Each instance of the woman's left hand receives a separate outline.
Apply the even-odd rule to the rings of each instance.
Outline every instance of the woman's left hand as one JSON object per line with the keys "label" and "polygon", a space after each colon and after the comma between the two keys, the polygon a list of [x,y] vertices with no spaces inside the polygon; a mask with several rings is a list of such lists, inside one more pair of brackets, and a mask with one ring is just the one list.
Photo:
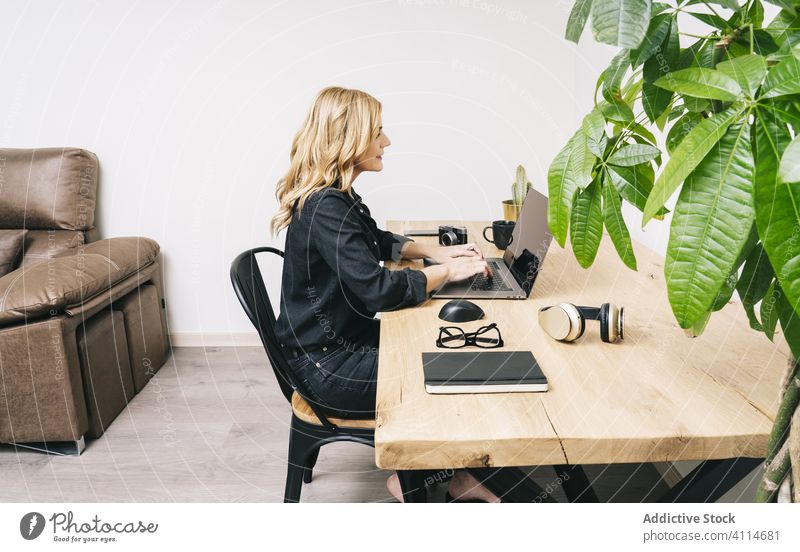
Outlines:
{"label": "woman's left hand", "polygon": [[449,246],[439,246],[435,254],[431,256],[433,260],[439,263],[443,263],[450,262],[458,258],[466,257],[481,260],[484,258],[480,248],[474,243],[468,243],[468,244]]}

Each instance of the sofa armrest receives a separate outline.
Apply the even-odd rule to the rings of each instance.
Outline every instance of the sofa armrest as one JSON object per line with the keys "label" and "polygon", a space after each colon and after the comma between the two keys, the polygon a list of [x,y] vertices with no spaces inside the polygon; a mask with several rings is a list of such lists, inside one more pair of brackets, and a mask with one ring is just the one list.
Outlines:
{"label": "sofa armrest", "polygon": [[120,237],[102,240],[64,252],[44,261],[20,268],[0,278],[0,326],[46,315],[54,315],[64,311],[67,307],[80,305],[110,289],[117,283],[154,262],[159,252],[159,245],[153,240],[141,237]]}

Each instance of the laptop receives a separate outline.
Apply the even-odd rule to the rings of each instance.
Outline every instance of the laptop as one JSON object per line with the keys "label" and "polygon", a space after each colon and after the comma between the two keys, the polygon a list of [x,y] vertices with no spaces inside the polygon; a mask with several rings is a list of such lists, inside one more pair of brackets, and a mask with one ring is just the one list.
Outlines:
{"label": "laptop", "polygon": [[548,198],[532,188],[527,195],[512,233],[513,239],[502,257],[485,259],[494,276],[490,279],[483,275],[479,275],[460,282],[447,283],[433,293],[432,298],[497,299],[526,299],[529,295],[536,277],[543,263],[552,238],[547,223]]}

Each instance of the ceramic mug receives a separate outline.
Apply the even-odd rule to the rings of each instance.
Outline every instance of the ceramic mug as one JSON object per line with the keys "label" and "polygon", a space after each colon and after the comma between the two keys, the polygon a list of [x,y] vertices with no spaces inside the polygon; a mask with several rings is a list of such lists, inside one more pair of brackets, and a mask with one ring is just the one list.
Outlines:
{"label": "ceramic mug", "polygon": [[[512,243],[513,239],[512,233],[516,223],[514,221],[500,220],[495,220],[491,226],[484,227],[483,236],[485,240],[493,244],[499,249],[504,250]],[[488,230],[492,230],[492,240],[486,234]]]}

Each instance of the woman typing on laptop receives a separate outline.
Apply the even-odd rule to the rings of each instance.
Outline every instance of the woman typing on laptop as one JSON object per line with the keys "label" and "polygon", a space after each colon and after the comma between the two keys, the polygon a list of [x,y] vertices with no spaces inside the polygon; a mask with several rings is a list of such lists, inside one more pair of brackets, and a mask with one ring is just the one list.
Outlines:
{"label": "woman typing on laptop", "polygon": [[[279,210],[272,220],[273,235],[286,228],[280,312],[275,331],[286,349],[290,366],[304,383],[313,400],[333,416],[347,418],[372,417],[375,413],[379,326],[375,313],[413,306],[426,300],[429,293],[446,283],[464,280],[489,270],[477,245],[471,244],[444,247],[421,244],[379,228],[352,184],[363,171],[381,171],[383,150],[391,144],[381,126],[381,103],[364,92],[333,87],[320,91],[292,144],[289,170],[276,187]],[[457,498],[496,501],[496,497],[465,472],[457,472],[450,484],[450,494]],[[381,260],[416,259],[429,257],[441,264],[415,270],[408,268],[392,271],[379,265]],[[398,500],[403,500],[396,474],[387,481],[388,488]]]}

